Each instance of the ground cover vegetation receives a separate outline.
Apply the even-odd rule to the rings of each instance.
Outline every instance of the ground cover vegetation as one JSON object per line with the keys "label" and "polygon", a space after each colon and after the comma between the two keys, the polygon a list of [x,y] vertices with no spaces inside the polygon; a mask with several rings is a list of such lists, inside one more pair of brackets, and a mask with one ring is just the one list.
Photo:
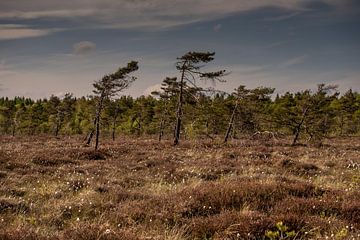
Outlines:
{"label": "ground cover vegetation", "polygon": [[173,146],[173,140],[164,140],[160,142],[153,138],[123,136],[114,141],[110,138],[103,141],[100,149],[96,151],[84,145],[78,145],[82,138],[63,136],[58,138],[46,136],[17,137],[1,136],[0,141],[0,239],[155,239],[360,239],[360,164],[359,160],[360,140],[355,137],[345,137],[325,140],[322,147],[289,144],[290,139],[279,140],[254,138],[244,138],[225,144],[219,143],[215,144],[209,140],[183,141],[179,146]]}

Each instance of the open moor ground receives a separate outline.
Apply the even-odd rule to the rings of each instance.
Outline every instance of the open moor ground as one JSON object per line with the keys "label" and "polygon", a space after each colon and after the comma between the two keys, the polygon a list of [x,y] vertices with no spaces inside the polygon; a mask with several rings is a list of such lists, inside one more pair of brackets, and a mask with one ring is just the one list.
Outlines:
{"label": "open moor ground", "polygon": [[170,141],[159,142],[151,139],[119,138],[115,141],[102,140],[99,153],[83,145],[81,139],[76,137],[62,137],[58,139],[44,136],[34,137],[14,137],[0,136],[0,239],[179,239],[269,239],[265,236],[269,231],[278,232],[276,224],[281,221],[287,228],[284,234],[292,232],[287,239],[360,239],[360,138],[328,139],[322,147],[301,146],[291,147],[288,140],[240,139],[226,145],[204,141],[184,141],[177,147],[172,146]]}

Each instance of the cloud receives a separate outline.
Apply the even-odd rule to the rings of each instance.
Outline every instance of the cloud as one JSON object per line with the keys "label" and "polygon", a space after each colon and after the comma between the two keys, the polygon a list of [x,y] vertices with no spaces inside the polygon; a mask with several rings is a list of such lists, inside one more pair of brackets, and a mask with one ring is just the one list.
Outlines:
{"label": "cloud", "polygon": [[28,20],[33,19],[50,17],[51,18],[61,18],[78,17],[82,17],[89,16],[93,14],[94,14],[94,10],[88,9],[81,9],[75,10],[68,9],[64,10],[55,10],[33,11],[18,11],[0,12],[0,18],[8,18],[23,19]]}
{"label": "cloud", "polygon": [[235,64],[231,65],[228,65],[225,67],[231,71],[231,73],[230,75],[234,74],[243,76],[244,75],[251,75],[260,74],[268,70],[270,66],[271,65],[257,65],[239,64]]}
{"label": "cloud", "polygon": [[[161,29],[182,25],[200,21],[207,21],[216,19],[238,13],[266,7],[275,7],[299,12],[307,9],[303,0],[256,0],[252,1],[244,0],[171,0],[88,0],[85,5],[83,0],[77,0],[67,1],[55,0],[51,1],[45,0],[21,0],[17,1],[9,0],[2,0],[0,3],[0,19],[20,19],[24,20],[43,19],[67,19],[71,21],[80,21],[87,27],[126,28]],[[341,6],[345,5],[344,0],[323,0],[324,3],[336,6]],[[294,14],[278,17],[277,20],[284,19],[295,16]],[[347,5],[351,5],[348,0],[346,0]]]}
{"label": "cloud", "polygon": [[282,15],[274,17],[263,19],[266,21],[274,22],[281,21],[285,20],[290,19],[297,16],[301,14],[301,12],[294,12],[289,14],[283,15]]}
{"label": "cloud", "polygon": [[24,25],[12,24],[0,24],[0,40],[5,40],[16,39],[27,38],[44,36],[49,34],[55,31],[56,30],[44,29],[38,29],[30,28]]}
{"label": "cloud", "polygon": [[80,41],[82,42],[75,43],[73,46],[73,53],[77,55],[80,55],[89,53],[95,50],[96,48],[96,44],[92,42],[88,41]]}
{"label": "cloud", "polygon": [[298,56],[287,60],[284,62],[280,63],[280,65],[278,65],[282,68],[290,67],[296,65],[303,63],[308,57],[307,55],[301,55],[303,56]]}

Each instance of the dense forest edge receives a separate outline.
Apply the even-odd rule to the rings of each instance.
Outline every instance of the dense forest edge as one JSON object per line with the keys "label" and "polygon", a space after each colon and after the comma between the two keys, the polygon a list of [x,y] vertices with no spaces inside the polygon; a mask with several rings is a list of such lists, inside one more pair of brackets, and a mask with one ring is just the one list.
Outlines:
{"label": "dense forest edge", "polygon": [[111,136],[114,140],[117,134],[138,136],[153,135],[161,141],[162,138],[174,138],[174,145],[178,144],[181,134],[184,139],[220,139],[226,142],[232,138],[237,138],[243,135],[267,135],[273,138],[284,136],[292,136],[292,145],[304,141],[321,145],[323,138],[330,136],[355,136],[360,134],[360,94],[349,89],[345,94],[340,94],[337,86],[331,85],[319,84],[316,91],[306,90],[291,92],[274,96],[275,89],[270,87],[259,87],[250,89],[241,84],[234,92],[229,93],[210,88],[199,87],[196,83],[202,80],[207,80],[224,82],[226,78],[225,70],[213,72],[202,72],[202,66],[213,60],[214,53],[190,52],[177,59],[176,67],[180,74],[181,78],[169,77],[163,80],[161,90],[153,92],[150,96],[135,97],[118,95],[130,86],[137,79],[130,75],[139,68],[138,63],[134,61],[130,62],[124,67],[119,68],[115,73],[107,75],[94,83],[94,94],[78,98],[69,93],[60,98],[53,95],[48,99],[35,100],[23,97],[17,97],[10,99],[6,97],[0,97],[0,133],[6,135],[34,135],[38,134],[69,135],[83,134],[86,142],[90,144],[94,134],[96,138],[96,150],[100,133],[105,136]]}
{"label": "dense forest edge", "polygon": [[[315,140],[314,137],[359,135],[360,127],[360,94],[351,90],[340,96],[338,92],[330,95],[320,90],[313,94],[309,90],[293,93],[289,92],[271,99],[271,95],[275,89],[262,87],[251,89],[241,86],[232,94],[220,93],[210,96],[203,94],[198,94],[195,99],[193,95],[186,96],[185,105],[186,112],[183,116],[183,126],[184,138],[213,138],[225,136],[231,119],[233,117],[233,127],[230,137],[235,138],[244,134],[255,134],[294,135],[302,120],[301,136],[306,140]],[[86,97],[76,98],[71,94],[67,94],[62,98],[53,95],[48,99],[33,100],[29,98],[17,97],[10,99],[6,97],[0,98],[0,133],[12,135],[32,135],[41,134],[68,135],[85,134],[91,131],[93,127],[92,121],[95,114],[97,97]],[[146,135],[153,135],[160,138],[163,136],[172,137],[176,115],[177,92],[172,86],[175,82],[171,82],[167,79],[163,82],[164,89],[170,96],[166,98],[158,97],[157,93],[153,96],[143,96],[136,98],[129,96],[122,96],[117,99],[106,101],[106,107],[101,117],[101,127],[104,135],[114,137],[118,134],[139,136]],[[304,117],[304,110],[311,101],[314,102]],[[236,95],[242,95],[239,100]]]}

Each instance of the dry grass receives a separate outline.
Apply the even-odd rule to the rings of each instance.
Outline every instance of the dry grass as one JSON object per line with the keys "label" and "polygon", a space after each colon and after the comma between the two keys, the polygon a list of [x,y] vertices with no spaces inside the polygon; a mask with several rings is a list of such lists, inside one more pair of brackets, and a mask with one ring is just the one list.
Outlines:
{"label": "dry grass", "polygon": [[275,223],[282,221],[296,236],[288,239],[360,239],[360,138],[331,139],[320,148],[301,146],[292,147],[282,141],[274,142],[244,139],[225,145],[203,141],[195,142],[185,142],[174,148],[169,141],[160,143],[150,139],[122,139],[104,142],[100,151],[96,152],[82,145],[79,139],[66,137],[58,139],[43,136],[34,138],[19,137],[15,138],[2,136],[0,140],[0,239],[173,239],[177,240],[196,239],[266,239],[265,234],[268,230],[276,231]]}

